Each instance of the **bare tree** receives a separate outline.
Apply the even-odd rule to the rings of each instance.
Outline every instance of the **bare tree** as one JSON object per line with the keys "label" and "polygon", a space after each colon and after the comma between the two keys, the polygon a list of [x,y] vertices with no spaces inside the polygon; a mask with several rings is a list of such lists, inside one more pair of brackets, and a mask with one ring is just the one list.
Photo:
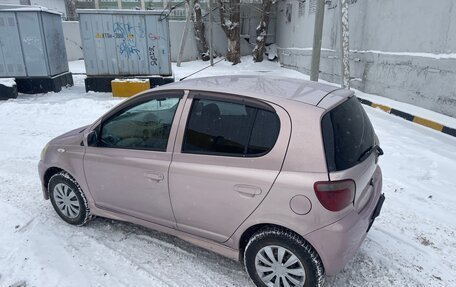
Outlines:
{"label": "bare tree", "polygon": [[195,37],[197,41],[197,47],[203,61],[208,61],[210,58],[210,54],[208,46],[205,35],[205,26],[203,20],[200,3],[199,4],[199,0],[193,0],[194,2],[194,18],[193,16],[194,29]]}
{"label": "bare tree", "polygon": [[221,26],[225,33],[228,39],[228,45],[226,57],[227,60],[233,63],[233,65],[240,63],[240,0],[219,0]]}
{"label": "bare tree", "polygon": [[65,0],[65,3],[67,15],[66,20],[71,21],[77,21],[78,19],[76,11],[76,0]]}
{"label": "bare tree", "polygon": [[266,47],[265,48],[269,21],[271,12],[271,8],[274,0],[263,0],[261,12],[260,22],[256,29],[256,33],[257,37],[256,40],[256,44],[252,52],[254,61],[257,62],[262,62],[264,53],[265,53]]}

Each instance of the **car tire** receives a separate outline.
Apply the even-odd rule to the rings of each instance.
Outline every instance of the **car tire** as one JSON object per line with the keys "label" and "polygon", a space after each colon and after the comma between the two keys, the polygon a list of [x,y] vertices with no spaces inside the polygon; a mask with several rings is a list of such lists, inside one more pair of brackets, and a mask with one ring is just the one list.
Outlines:
{"label": "car tire", "polygon": [[66,222],[73,225],[81,226],[87,223],[92,217],[88,204],[88,202],[82,190],[77,182],[66,172],[60,172],[51,177],[48,184],[49,195],[52,205],[59,216]]}
{"label": "car tire", "polygon": [[295,233],[285,229],[277,227],[262,229],[253,235],[247,244],[244,254],[244,265],[247,272],[257,287],[279,286],[320,287],[324,285],[325,275],[323,265],[319,256],[312,246],[301,237]]}

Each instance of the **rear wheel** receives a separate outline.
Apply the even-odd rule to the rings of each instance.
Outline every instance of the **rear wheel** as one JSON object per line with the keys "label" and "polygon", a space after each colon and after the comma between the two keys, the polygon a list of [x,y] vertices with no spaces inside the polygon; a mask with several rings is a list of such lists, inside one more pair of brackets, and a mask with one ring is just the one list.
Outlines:
{"label": "rear wheel", "polygon": [[250,239],[245,249],[244,256],[244,264],[248,273],[256,285],[260,287],[272,286],[277,287],[318,287],[323,286],[325,277],[322,263],[318,255],[311,245],[296,234],[285,229],[277,228],[268,228],[261,230]]}
{"label": "rear wheel", "polygon": [[92,218],[88,205],[87,200],[78,183],[66,172],[61,172],[52,176],[49,181],[48,187],[50,200],[57,214],[66,222],[73,225],[83,225]]}

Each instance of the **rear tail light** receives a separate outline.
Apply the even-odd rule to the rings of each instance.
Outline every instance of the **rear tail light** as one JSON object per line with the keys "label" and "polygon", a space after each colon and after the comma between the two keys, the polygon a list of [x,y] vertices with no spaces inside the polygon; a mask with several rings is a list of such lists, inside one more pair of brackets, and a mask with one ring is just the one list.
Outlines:
{"label": "rear tail light", "polygon": [[314,190],[318,199],[323,206],[327,209],[331,211],[339,211],[345,208],[354,202],[356,188],[354,180],[343,180],[341,181],[322,181],[314,183]]}

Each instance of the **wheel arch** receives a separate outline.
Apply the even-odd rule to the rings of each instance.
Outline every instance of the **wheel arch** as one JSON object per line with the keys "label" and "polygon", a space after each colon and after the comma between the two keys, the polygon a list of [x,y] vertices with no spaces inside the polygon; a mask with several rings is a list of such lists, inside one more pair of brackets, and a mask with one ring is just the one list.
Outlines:
{"label": "wheel arch", "polygon": [[310,245],[315,251],[318,255],[318,252],[316,248],[307,240],[296,232],[291,229],[281,225],[270,223],[259,223],[261,224],[256,224],[249,227],[244,231],[240,237],[238,245],[239,255],[239,260],[243,266],[244,262],[244,252],[247,245],[251,237],[259,231],[263,229],[270,228],[278,228],[284,231],[287,231],[292,233],[299,237]]}
{"label": "wheel arch", "polygon": [[51,167],[46,170],[43,176],[43,185],[45,189],[46,200],[47,199],[49,199],[49,191],[48,189],[49,181],[51,178],[53,176],[58,173],[63,172],[67,173],[71,178],[73,176],[67,171],[66,170],[59,167],[54,167],[56,166],[52,167]]}
{"label": "wheel arch", "polygon": [[[91,212],[87,198],[81,187],[74,177],[67,171],[59,167],[50,167],[44,172],[43,179],[43,185],[45,188],[47,199],[50,199],[51,202],[58,215],[66,222],[74,225],[81,226],[85,224],[89,221],[94,217]],[[71,182],[75,187],[71,187],[74,193],[74,196],[79,198],[78,200],[83,208],[84,212],[82,217],[76,222],[70,221],[74,218],[69,219],[62,215],[61,211],[58,211],[56,205],[54,196],[50,196],[49,185],[52,179],[57,176],[63,177],[67,181]],[[80,217],[79,213],[76,218]]]}
{"label": "wheel arch", "polygon": [[[257,272],[258,271],[252,271],[253,258],[255,257],[250,250],[254,249],[254,245],[266,239],[266,243],[271,236],[274,240],[279,240],[272,245],[281,245],[282,240],[284,240],[285,248],[288,248],[286,243],[291,244],[291,246],[295,248],[293,252],[298,253],[303,252],[304,256],[300,263],[307,265],[306,271],[310,272],[309,280],[305,275],[304,285],[307,286],[323,287],[324,285],[326,276],[325,267],[319,253],[311,243],[293,230],[277,224],[257,224],[247,229],[242,235],[243,240],[240,244],[248,243],[242,247],[241,258],[241,263],[256,285],[259,278]],[[249,253],[249,257],[244,258],[244,252]],[[252,241],[248,240],[249,236],[254,239]]]}

